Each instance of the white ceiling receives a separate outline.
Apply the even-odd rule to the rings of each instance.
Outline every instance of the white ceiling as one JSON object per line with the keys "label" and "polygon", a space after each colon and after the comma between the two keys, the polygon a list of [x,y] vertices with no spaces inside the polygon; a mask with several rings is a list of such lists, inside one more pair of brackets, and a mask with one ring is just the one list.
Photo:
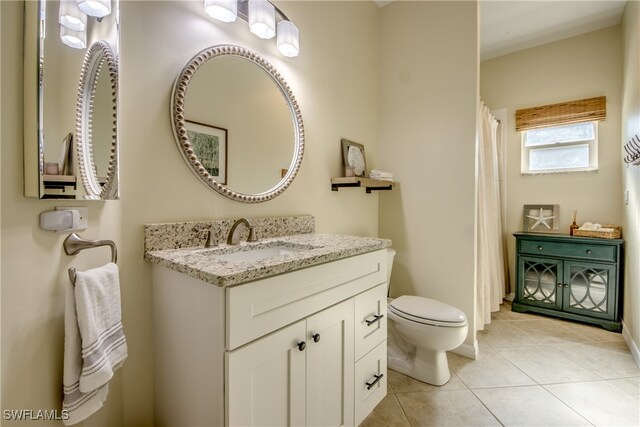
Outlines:
{"label": "white ceiling", "polygon": [[480,5],[481,29],[481,60],[488,59],[604,28],[620,23],[626,1],[610,0],[603,1],[589,0],[552,1],[548,0],[526,1],[507,1],[481,0]]}
{"label": "white ceiling", "polygon": [[[549,0],[480,0],[481,37],[481,60],[488,59],[604,28],[620,23],[626,0],[567,0],[563,1]],[[394,0],[374,0],[381,8]]]}

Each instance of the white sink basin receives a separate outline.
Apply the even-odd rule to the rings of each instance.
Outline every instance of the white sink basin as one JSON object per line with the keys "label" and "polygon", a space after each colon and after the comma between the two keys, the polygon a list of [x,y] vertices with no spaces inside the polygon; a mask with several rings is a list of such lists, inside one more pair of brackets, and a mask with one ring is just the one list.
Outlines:
{"label": "white sink basin", "polygon": [[265,247],[261,246],[245,246],[240,250],[232,253],[218,254],[213,255],[216,260],[234,263],[253,262],[276,257],[294,254],[306,251],[312,249],[311,247],[299,247],[290,245],[282,244],[283,245]]}

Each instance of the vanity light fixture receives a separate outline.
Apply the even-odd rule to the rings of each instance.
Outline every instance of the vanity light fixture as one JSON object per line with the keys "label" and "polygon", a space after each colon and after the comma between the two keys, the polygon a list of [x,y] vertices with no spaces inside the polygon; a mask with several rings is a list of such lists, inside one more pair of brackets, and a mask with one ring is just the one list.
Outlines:
{"label": "vanity light fixture", "polygon": [[266,0],[248,0],[248,19],[250,31],[262,39],[271,39],[276,35],[275,6]]}
{"label": "vanity light fixture", "polygon": [[277,7],[267,0],[204,0],[205,10],[208,15],[223,22],[234,22],[238,16],[249,23],[250,31],[262,39],[270,39],[277,35],[277,48],[284,56],[295,57],[299,55],[299,31],[296,25]]}
{"label": "vanity light fixture", "polygon": [[61,0],[59,10],[59,24],[75,31],[85,31],[87,22],[87,15],[80,11],[75,0]]}
{"label": "vanity light fixture", "polygon": [[210,16],[223,22],[235,22],[237,18],[237,0],[204,0],[205,12]]}
{"label": "vanity light fixture", "polygon": [[60,25],[60,37],[63,43],[68,46],[74,48],[78,49],[82,49],[86,48],[86,32],[84,29],[81,31],[77,31],[69,28],[64,25]]}
{"label": "vanity light fixture", "polygon": [[111,13],[111,0],[77,0],[77,4],[79,9],[87,15],[99,18],[105,17]]}

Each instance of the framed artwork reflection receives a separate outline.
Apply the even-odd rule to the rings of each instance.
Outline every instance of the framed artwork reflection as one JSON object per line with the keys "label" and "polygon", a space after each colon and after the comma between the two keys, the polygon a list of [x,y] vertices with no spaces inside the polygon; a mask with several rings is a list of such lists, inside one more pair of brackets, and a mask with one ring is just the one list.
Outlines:
{"label": "framed artwork reflection", "polygon": [[227,168],[227,153],[228,133],[227,129],[208,124],[193,121],[185,120],[185,126],[191,144],[195,154],[199,161],[210,175],[220,184],[226,184]]}
{"label": "framed artwork reflection", "polygon": [[72,148],[73,137],[72,133],[68,133],[62,140],[59,150],[57,161],[58,165],[58,170],[60,175],[71,175],[73,174],[71,166],[72,153],[71,146]]}

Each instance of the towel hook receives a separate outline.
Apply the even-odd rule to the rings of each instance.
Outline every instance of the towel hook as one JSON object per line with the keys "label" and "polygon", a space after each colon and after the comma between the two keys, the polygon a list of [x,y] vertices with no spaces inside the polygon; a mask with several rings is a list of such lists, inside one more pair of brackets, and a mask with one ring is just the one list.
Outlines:
{"label": "towel hook", "polygon": [[[112,255],[111,262],[116,263],[117,261],[117,249],[115,243],[110,240],[89,240],[83,238],[76,233],[72,233],[63,241],[63,247],[67,255],[75,255],[82,250],[92,248],[103,246],[110,246]],[[68,271],[71,282],[75,285],[76,275],[76,269],[72,267]]]}

